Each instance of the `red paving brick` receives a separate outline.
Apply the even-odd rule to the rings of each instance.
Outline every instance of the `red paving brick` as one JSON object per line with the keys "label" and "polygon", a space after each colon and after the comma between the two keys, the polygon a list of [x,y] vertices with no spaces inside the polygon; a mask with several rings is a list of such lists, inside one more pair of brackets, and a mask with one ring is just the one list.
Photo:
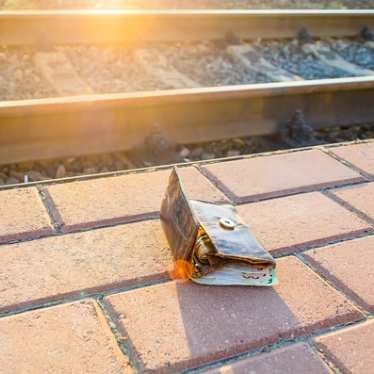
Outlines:
{"label": "red paving brick", "polygon": [[37,190],[33,188],[0,191],[0,243],[2,242],[32,238],[41,236],[52,232],[50,220],[46,210],[42,203]]}
{"label": "red paving brick", "polygon": [[168,371],[195,366],[205,362],[235,354],[276,341],[281,337],[286,338],[310,332],[313,330],[351,321],[362,317],[361,313],[340,294],[333,289],[300,261],[292,256],[278,261],[280,284],[274,288],[224,287],[211,287],[194,285],[190,282],[171,282],[110,296],[105,299],[113,311],[123,337],[127,340],[127,334],[139,357],[146,369],[164,369]]}
{"label": "red paving brick", "polygon": [[[52,300],[66,303],[68,296],[86,297],[88,293],[128,286],[142,286],[144,281],[166,279],[173,261],[158,220],[128,223],[132,221],[156,217],[165,191],[170,170],[159,171],[46,186],[52,202],[52,210],[65,231],[128,222],[118,226],[12,244],[3,242],[33,238],[54,233],[49,217],[37,190],[32,188],[0,192],[0,295],[0,312],[12,312],[16,308],[44,305],[40,309],[0,318],[0,373],[46,372],[99,373],[131,372],[128,360],[120,351],[101,309],[92,299],[53,307],[45,304]],[[104,298],[104,303],[113,316],[122,338],[133,346],[141,369],[163,370],[169,372],[198,366],[219,359],[228,357],[285,339],[364,319],[363,314],[348,300],[349,296],[370,311],[374,310],[372,273],[374,235],[304,253],[306,258],[331,282],[344,291],[347,296],[331,287],[317,274],[295,257],[288,257],[278,260],[280,284],[273,288],[225,287],[206,287],[187,282],[169,282],[115,294]],[[341,200],[341,205],[318,191],[239,206],[240,213],[266,248],[276,253],[300,249],[374,231],[364,214],[374,218],[372,202],[374,182],[357,187],[342,188],[331,191]],[[305,151],[210,165],[206,167],[226,193],[238,201],[252,200],[363,180],[359,174],[318,150]],[[317,338],[317,344],[340,369],[360,373],[369,373],[374,364],[372,344],[374,333],[373,321]],[[304,342],[231,363],[231,367],[220,367],[212,372],[275,372],[275,367],[281,372],[326,372],[327,368],[319,356]],[[222,192],[194,168],[188,167],[181,171],[189,198],[217,202],[227,201]],[[330,148],[334,152],[345,151],[345,159],[371,175],[371,145],[355,156],[349,148]]]}
{"label": "red paving brick", "polygon": [[228,190],[237,202],[254,201],[260,199],[284,195],[300,191],[313,190],[355,181],[360,180],[360,175],[342,164],[333,158],[318,150],[308,150],[310,151],[295,152],[271,156],[259,157],[222,163],[214,164],[204,167],[213,177],[219,183],[223,183],[223,190]]}
{"label": "red paving brick", "polygon": [[369,143],[359,144],[356,145],[344,146],[336,148],[330,148],[330,151],[336,154],[336,155],[349,162],[370,176],[374,178],[374,141]]}
{"label": "red paving brick", "polygon": [[[59,213],[66,231],[98,225],[108,224],[148,217],[146,216],[158,214],[162,198],[165,192],[171,170],[164,170],[151,173],[141,173],[115,177],[61,184],[50,186],[48,190]],[[193,167],[180,169],[186,190],[190,198],[211,201],[224,201],[225,197],[203,176]]]}
{"label": "red paving brick", "polygon": [[275,252],[281,252],[285,250],[294,249],[317,245],[341,238],[372,230],[367,222],[363,221],[357,216],[319,192],[313,192],[302,194],[255,203],[239,206],[238,209],[240,214],[250,227],[256,236],[268,250]]}
{"label": "red paving brick", "polygon": [[206,371],[207,374],[264,374],[268,373],[277,374],[298,374],[302,373],[325,374],[331,373],[325,364],[318,355],[311,350],[304,342],[287,347],[278,349],[269,353],[246,359],[237,362],[230,365],[223,366],[219,368]]}
{"label": "red paving brick", "polygon": [[131,372],[126,359],[120,351],[100,310],[93,302],[85,301],[35,311],[0,319],[0,373],[67,373],[104,374],[127,373]]}
{"label": "red paving brick", "polygon": [[374,366],[374,320],[352,327],[347,328],[338,332],[334,332],[316,339],[319,347],[327,357],[331,359],[339,369],[345,373],[360,374],[372,374]]}
{"label": "red paving brick", "polygon": [[360,304],[374,313],[374,236],[365,238],[346,242],[332,246],[306,252],[305,256],[325,276],[340,287]]}
{"label": "red paving brick", "polygon": [[353,207],[359,210],[365,214],[369,218],[372,223],[374,223],[374,183],[365,184],[351,187],[352,188],[345,188],[334,191],[334,194],[344,201],[348,203]]}
{"label": "red paving brick", "polygon": [[138,281],[147,279],[165,277],[167,269],[172,265],[171,254],[163,235],[159,221],[148,221],[80,233],[72,234],[16,244],[2,246],[0,253],[0,310],[9,309],[25,304],[36,304],[51,297],[56,298],[79,292],[83,290],[98,290],[121,285],[133,284]]}

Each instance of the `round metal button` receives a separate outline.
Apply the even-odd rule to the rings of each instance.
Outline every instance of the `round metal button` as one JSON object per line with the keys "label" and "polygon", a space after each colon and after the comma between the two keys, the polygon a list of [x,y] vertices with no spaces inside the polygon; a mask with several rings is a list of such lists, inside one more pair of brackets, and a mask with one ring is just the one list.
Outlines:
{"label": "round metal button", "polygon": [[236,224],[233,220],[226,218],[221,218],[219,221],[220,226],[226,229],[233,230],[235,228]]}

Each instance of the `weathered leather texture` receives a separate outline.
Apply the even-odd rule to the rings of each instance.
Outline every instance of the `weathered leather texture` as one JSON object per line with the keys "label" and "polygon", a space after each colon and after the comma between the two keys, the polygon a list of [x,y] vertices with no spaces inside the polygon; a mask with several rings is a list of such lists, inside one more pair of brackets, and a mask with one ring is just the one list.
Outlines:
{"label": "weathered leather texture", "polygon": [[[183,187],[176,168],[174,168],[171,174],[166,194],[162,202],[161,211],[161,222],[169,244],[175,258],[190,261],[197,235],[198,229],[201,225],[212,242],[219,257],[248,262],[253,263],[261,263],[275,266],[275,262],[272,256],[263,248],[250,231],[249,227],[244,224],[234,208],[230,205],[219,205],[198,201],[188,200],[184,192]],[[223,227],[220,223],[221,218],[229,219],[235,224],[235,228],[231,230]]]}
{"label": "weathered leather texture", "polygon": [[175,260],[181,259],[189,261],[192,254],[192,249],[195,242],[199,225],[195,219],[191,208],[185,194],[176,168],[174,168],[169,178],[169,182],[166,193],[162,202],[160,215],[162,226],[171,249],[174,256]]}

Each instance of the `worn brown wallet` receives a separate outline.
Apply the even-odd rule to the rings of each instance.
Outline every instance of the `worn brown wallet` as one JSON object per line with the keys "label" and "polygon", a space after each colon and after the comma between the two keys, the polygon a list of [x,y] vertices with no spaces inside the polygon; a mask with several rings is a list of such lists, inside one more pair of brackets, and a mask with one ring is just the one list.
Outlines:
{"label": "worn brown wallet", "polygon": [[177,168],[174,168],[170,176],[166,193],[161,205],[161,223],[170,247],[173,253],[176,266],[175,271],[181,277],[186,277],[197,283],[209,285],[233,285],[270,286],[277,283],[276,268],[275,260],[260,244],[247,226],[239,216],[233,206],[208,203],[201,201],[187,199]]}

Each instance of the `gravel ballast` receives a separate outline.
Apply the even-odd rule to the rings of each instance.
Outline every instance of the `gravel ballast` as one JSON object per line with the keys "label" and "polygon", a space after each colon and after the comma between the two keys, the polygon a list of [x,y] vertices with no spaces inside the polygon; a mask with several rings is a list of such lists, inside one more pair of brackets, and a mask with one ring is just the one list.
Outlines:
{"label": "gravel ballast", "polygon": [[333,38],[330,42],[331,48],[338,52],[346,61],[356,64],[368,69],[374,69],[374,49],[367,46],[363,43],[357,41],[353,41],[348,39],[341,39],[337,40]]}
{"label": "gravel ballast", "polygon": [[33,61],[33,51],[25,48],[15,48],[15,49],[0,47],[0,100],[29,99],[39,97],[48,97],[54,95],[54,90],[43,78],[40,73],[35,67]]}
{"label": "gravel ballast", "polygon": [[[122,46],[55,46],[50,50],[59,56],[64,56],[69,62],[77,75],[83,82],[83,87],[89,87],[91,92],[96,94],[163,90],[178,88],[183,88],[261,83],[278,81],[278,76],[267,75],[268,67],[264,66],[257,70],[247,68],[233,58],[228,51],[229,44],[223,40],[218,42],[178,43],[162,43],[146,45],[140,49],[132,49]],[[28,48],[14,48],[0,47],[0,100],[14,100],[51,97],[59,96],[58,90],[44,76],[39,65],[35,64],[35,57],[39,51]],[[305,79],[315,79],[349,77],[350,73],[328,65],[306,51],[296,39],[247,42],[259,55],[276,67]],[[337,53],[348,61],[364,68],[374,70],[374,47],[370,48],[367,43],[358,39],[324,40],[323,44],[332,51]],[[177,72],[185,78],[176,82],[170,76],[170,71]],[[248,55],[249,66],[253,66],[257,63]],[[147,56],[144,61],[140,56],[139,52],[145,51]],[[158,70],[152,71],[157,60]],[[86,92],[77,92],[77,94],[86,94]],[[167,77],[163,76],[162,71]]]}
{"label": "gravel ballast", "polygon": [[120,47],[75,46],[58,47],[69,58],[78,74],[96,93],[112,93],[138,91],[148,91],[160,89],[167,89],[172,88],[165,85],[159,80],[146,73],[142,67],[134,61],[131,50]]}
{"label": "gravel ballast", "polygon": [[166,59],[169,65],[178,71],[186,75],[203,86],[212,86],[231,85],[270,82],[264,75],[254,73],[247,71],[241,66],[233,62],[230,57],[226,52],[225,48],[212,42],[202,42],[200,43],[177,43],[160,45],[149,50],[156,56],[162,54]]}
{"label": "gravel ballast", "polygon": [[272,41],[260,43],[257,48],[262,55],[275,66],[279,66],[286,70],[291,72],[305,79],[315,79],[338,78],[347,77],[350,75],[343,71],[329,66],[325,64],[312,55],[304,52],[296,39],[288,42],[280,41]]}

